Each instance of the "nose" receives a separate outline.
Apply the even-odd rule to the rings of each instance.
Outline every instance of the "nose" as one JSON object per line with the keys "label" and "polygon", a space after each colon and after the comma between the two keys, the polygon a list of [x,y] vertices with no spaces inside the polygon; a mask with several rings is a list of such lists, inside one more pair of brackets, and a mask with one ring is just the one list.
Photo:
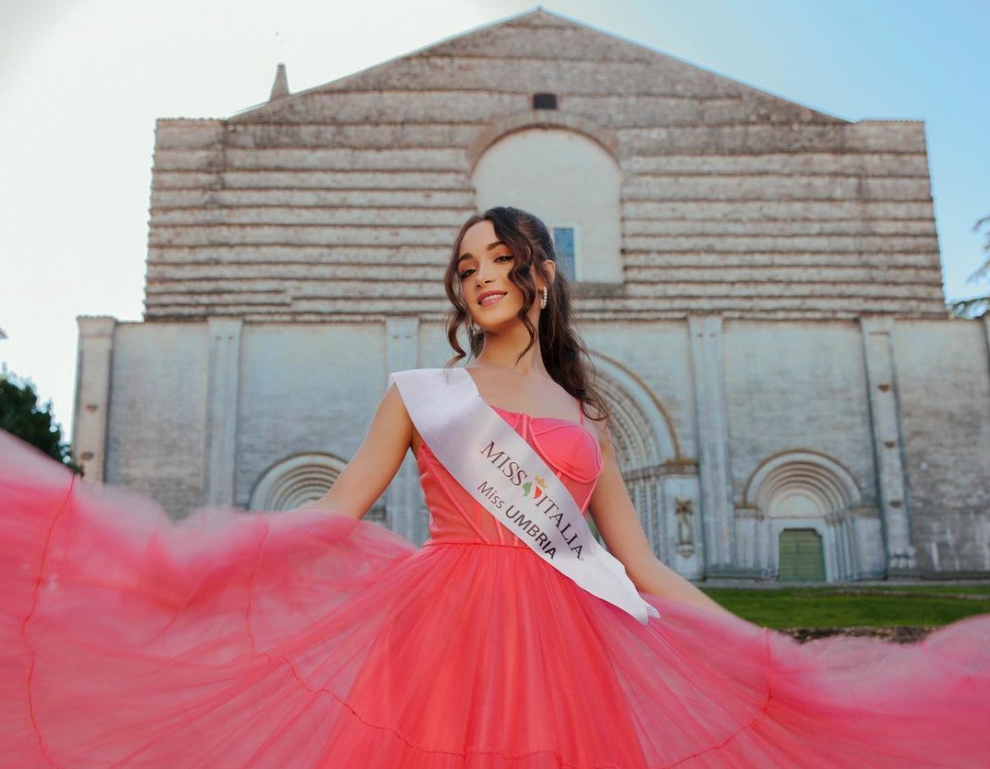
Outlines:
{"label": "nose", "polygon": [[484,263],[480,263],[474,274],[476,278],[476,285],[481,285],[484,283],[491,282],[495,278],[484,278],[482,270],[484,269]]}

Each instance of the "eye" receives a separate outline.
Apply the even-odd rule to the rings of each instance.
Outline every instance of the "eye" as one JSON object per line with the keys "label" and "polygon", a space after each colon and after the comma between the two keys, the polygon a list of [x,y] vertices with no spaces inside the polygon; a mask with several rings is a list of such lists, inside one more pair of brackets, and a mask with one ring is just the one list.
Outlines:
{"label": "eye", "polygon": [[[475,269],[471,268],[460,273],[459,276],[462,280],[468,277]],[[504,259],[512,260],[514,256],[510,254],[501,255],[493,261],[498,262]]]}

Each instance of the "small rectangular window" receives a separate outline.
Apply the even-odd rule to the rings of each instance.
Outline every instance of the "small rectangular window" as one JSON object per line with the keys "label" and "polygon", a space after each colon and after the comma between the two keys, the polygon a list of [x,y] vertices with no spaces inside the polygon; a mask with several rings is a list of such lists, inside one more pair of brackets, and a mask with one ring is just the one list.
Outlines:
{"label": "small rectangular window", "polygon": [[555,110],[558,108],[557,103],[557,95],[553,93],[534,93],[532,101],[534,111],[535,110]]}

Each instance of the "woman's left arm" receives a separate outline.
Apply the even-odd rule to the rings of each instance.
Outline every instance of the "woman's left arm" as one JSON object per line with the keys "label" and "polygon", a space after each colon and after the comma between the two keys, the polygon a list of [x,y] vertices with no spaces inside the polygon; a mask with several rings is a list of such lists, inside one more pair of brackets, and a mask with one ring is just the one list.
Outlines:
{"label": "woman's left arm", "polygon": [[623,481],[611,441],[606,437],[601,440],[603,469],[589,503],[589,512],[610,553],[624,565],[627,573],[636,588],[645,593],[678,600],[734,615],[712,599],[686,579],[662,563],[654,553]]}

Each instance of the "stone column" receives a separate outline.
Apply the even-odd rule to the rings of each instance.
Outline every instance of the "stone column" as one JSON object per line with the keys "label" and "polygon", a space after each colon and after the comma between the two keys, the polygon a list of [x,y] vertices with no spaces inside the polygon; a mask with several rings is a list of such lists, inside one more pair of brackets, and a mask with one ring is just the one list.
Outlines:
{"label": "stone column", "polygon": [[722,343],[722,319],[718,316],[696,316],[687,318],[689,329],[696,431],[698,447],[702,529],[704,538],[705,568],[706,576],[735,575],[737,568],[734,559],[734,523],[731,486],[727,413],[725,401],[724,362]]}
{"label": "stone column", "polygon": [[[408,451],[394,478],[386,490],[386,523],[389,528],[418,545],[423,543],[428,535],[428,519],[423,510],[423,497],[419,482],[418,468],[412,454]],[[419,318],[415,316],[387,317],[386,324],[387,343],[386,348],[386,363],[387,373],[415,368],[419,365]]]}
{"label": "stone column", "polygon": [[870,418],[877,477],[877,487],[883,523],[888,576],[916,574],[916,564],[903,463],[903,441],[900,421],[892,338],[895,320],[889,316],[860,317],[870,412]]}
{"label": "stone column", "polygon": [[107,437],[114,337],[117,319],[110,316],[77,316],[79,332],[76,367],[76,385],[72,439],[72,451],[73,461],[82,466],[85,481],[100,482],[105,481]]}
{"label": "stone column", "polygon": [[205,454],[206,460],[204,483],[204,505],[234,506],[234,476],[235,472],[241,339],[243,322],[239,319],[208,318],[209,349],[206,440]]}

